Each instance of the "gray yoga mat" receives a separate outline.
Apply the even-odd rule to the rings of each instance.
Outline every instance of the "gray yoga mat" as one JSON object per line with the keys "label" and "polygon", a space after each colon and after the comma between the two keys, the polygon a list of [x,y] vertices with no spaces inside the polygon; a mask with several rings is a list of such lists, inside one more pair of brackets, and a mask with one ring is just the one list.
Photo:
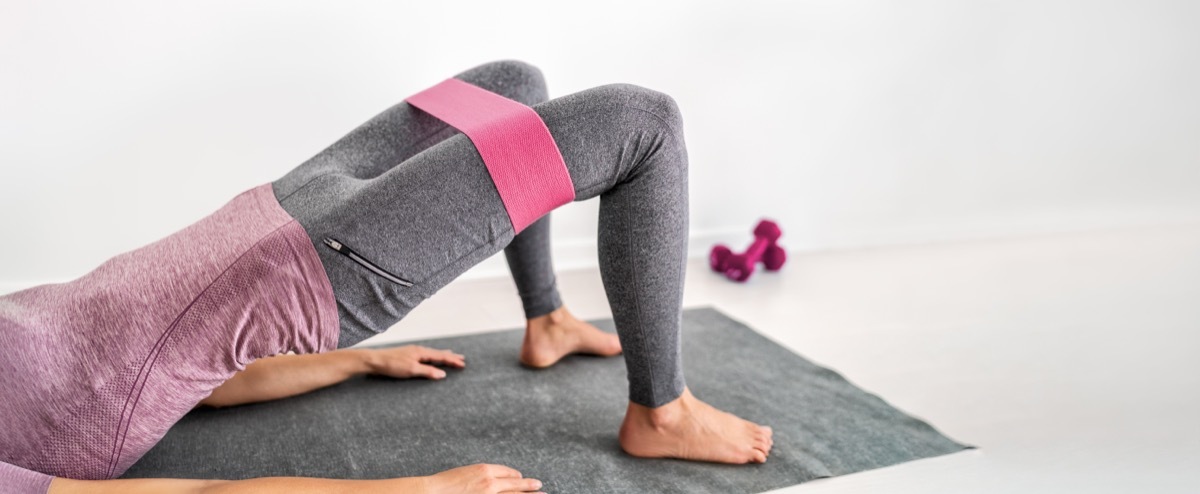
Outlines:
{"label": "gray yoga mat", "polygon": [[[836,372],[814,364],[712,308],[702,307],[683,311],[683,348],[686,377],[694,395],[716,406],[774,429],[774,447],[766,464],[737,466],[682,461],[632,458],[621,451],[616,436],[627,403],[625,368],[621,358],[569,357],[548,370],[532,371],[516,362],[523,329],[411,342],[453,350],[468,356],[468,367],[440,381],[363,377],[295,398],[223,409],[199,409],[183,419],[123,477],[244,478],[267,476],[299,476],[341,478],[382,478],[431,474],[454,467],[480,462],[505,464],[543,481],[547,493],[756,493],[813,480],[969,449],[847,381]],[[613,331],[612,320],[590,321],[606,331]]]}

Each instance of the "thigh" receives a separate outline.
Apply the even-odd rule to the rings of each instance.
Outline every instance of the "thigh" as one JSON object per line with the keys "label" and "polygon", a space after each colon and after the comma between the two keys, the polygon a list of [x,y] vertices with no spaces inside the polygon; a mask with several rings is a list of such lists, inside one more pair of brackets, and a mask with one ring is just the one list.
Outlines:
{"label": "thigh", "polygon": [[[338,346],[345,346],[387,329],[421,302],[474,265],[505,248],[514,238],[512,224],[486,167],[467,135],[456,134],[368,180],[333,173],[315,178],[281,201],[281,205],[302,224],[313,240],[338,299],[343,338]],[[533,106],[546,124],[563,155],[579,201],[600,195],[630,176],[664,145],[666,136],[674,132],[669,120],[660,117],[667,109],[662,94],[619,83],[581,91]],[[357,252],[357,258],[347,257],[324,242],[329,237]]]}
{"label": "thigh", "polygon": [[[314,243],[335,292],[342,326],[342,348],[386,329],[404,317],[411,309],[474,265],[504,248],[513,239],[513,230],[505,208],[480,157],[466,135],[457,134],[367,181],[339,174],[322,175],[281,201],[281,205],[305,228]],[[325,242],[326,238],[335,239],[341,246],[354,250],[356,257],[347,256]],[[396,277],[410,286],[395,282]]]}
{"label": "thigh", "polygon": [[[418,153],[456,134],[457,130],[442,121],[404,102],[400,102],[377,115],[274,182],[273,186],[277,198],[283,200],[317,178],[332,174],[336,174],[361,179],[375,178]],[[499,60],[478,65],[453,76],[458,79],[527,105],[542,103],[548,99],[543,74],[535,66],[515,60]]]}
{"label": "thigh", "polygon": [[391,107],[355,129],[305,162],[291,170],[272,184],[278,200],[284,200],[311,182],[327,175],[340,175],[351,178],[364,179],[373,178],[415,154],[455,134],[456,130],[441,121],[403,102]]}

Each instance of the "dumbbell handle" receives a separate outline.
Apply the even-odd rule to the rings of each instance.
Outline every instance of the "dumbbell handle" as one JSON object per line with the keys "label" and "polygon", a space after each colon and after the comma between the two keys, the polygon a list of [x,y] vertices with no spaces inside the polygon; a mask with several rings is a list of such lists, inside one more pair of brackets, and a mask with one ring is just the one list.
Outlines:
{"label": "dumbbell handle", "polygon": [[756,263],[760,260],[767,247],[771,244],[770,240],[764,237],[756,237],[753,243],[748,248],[744,254],[744,256],[752,260]]}

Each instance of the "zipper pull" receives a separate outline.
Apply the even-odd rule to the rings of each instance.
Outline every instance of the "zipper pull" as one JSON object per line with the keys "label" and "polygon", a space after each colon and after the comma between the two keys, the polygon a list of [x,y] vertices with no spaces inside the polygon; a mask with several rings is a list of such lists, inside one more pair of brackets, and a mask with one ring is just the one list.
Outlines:
{"label": "zipper pull", "polygon": [[390,281],[403,286],[409,287],[413,286],[413,282],[400,278],[368,260],[340,242],[330,237],[324,237],[323,242],[337,252],[349,258],[376,274]]}

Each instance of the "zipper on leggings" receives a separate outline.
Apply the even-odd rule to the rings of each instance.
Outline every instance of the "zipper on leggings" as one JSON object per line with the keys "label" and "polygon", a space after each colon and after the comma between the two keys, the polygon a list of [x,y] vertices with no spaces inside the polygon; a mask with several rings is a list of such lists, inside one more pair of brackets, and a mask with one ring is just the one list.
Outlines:
{"label": "zipper on leggings", "polygon": [[363,257],[339,241],[330,237],[326,237],[323,241],[327,245],[336,251],[346,256],[380,276],[400,285],[407,287],[411,287],[413,283],[398,277],[368,260]]}

